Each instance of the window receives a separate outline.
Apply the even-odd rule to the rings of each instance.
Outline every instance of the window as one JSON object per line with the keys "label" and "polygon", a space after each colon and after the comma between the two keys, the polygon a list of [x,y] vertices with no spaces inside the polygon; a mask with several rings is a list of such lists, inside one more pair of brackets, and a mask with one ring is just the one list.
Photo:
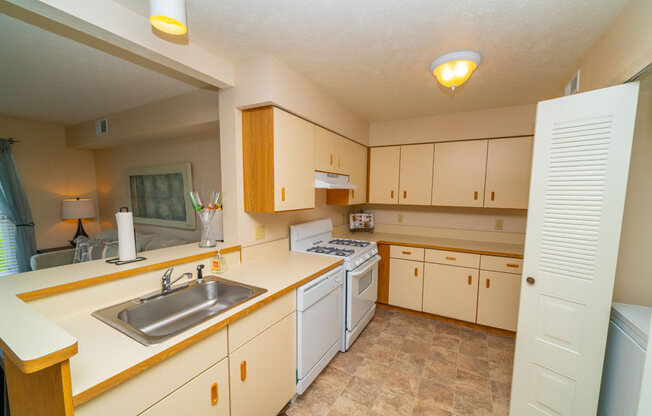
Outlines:
{"label": "window", "polygon": [[18,273],[18,266],[16,254],[15,231],[15,225],[7,219],[4,215],[0,214],[0,276],[4,276]]}

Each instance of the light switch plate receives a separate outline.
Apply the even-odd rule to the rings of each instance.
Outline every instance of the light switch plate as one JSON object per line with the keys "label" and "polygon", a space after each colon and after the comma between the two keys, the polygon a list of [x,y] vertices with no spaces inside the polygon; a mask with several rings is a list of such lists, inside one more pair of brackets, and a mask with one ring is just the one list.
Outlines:
{"label": "light switch plate", "polygon": [[260,224],[255,227],[255,240],[260,240],[265,239],[265,228],[264,224]]}
{"label": "light switch plate", "polygon": [[496,219],[494,229],[497,230],[503,230],[503,224],[504,220],[502,219]]}

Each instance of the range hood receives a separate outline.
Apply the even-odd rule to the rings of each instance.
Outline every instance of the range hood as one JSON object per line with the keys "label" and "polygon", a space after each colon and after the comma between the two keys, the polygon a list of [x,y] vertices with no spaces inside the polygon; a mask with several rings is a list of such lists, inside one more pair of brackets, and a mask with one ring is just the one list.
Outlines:
{"label": "range hood", "polygon": [[349,183],[349,176],[322,172],[315,172],[315,189],[357,189],[357,186]]}

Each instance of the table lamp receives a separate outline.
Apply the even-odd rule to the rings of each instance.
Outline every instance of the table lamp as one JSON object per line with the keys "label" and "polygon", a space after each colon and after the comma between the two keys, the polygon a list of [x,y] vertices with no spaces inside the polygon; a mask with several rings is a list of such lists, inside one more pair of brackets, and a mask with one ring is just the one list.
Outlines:
{"label": "table lamp", "polygon": [[96,216],[95,204],[93,200],[76,198],[77,199],[64,199],[62,202],[62,219],[78,219],[78,225],[76,233],[70,242],[74,247],[76,238],[81,235],[88,237],[82,225],[82,219],[93,218]]}

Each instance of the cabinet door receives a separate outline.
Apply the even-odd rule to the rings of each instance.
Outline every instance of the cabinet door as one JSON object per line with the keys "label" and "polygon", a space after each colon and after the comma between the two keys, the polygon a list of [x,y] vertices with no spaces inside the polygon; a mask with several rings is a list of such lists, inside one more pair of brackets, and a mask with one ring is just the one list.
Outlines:
{"label": "cabinet door", "polygon": [[229,355],[230,377],[231,415],[276,415],[295,394],[296,387],[296,313],[295,311]]}
{"label": "cabinet door", "polygon": [[400,183],[399,204],[420,205],[430,205],[431,201],[433,162],[433,156],[434,144],[401,146],[400,157]]}
{"label": "cabinet door", "polygon": [[408,260],[397,259],[391,258],[390,263],[389,294],[389,304],[413,310],[422,310],[423,271],[423,262]]}
{"label": "cabinet door", "polygon": [[314,208],[315,198],[314,194],[315,148],[315,125],[279,109],[274,108],[274,200],[275,211],[281,211]]}
{"label": "cabinet door", "polygon": [[229,398],[228,359],[225,358],[144,412],[140,415],[149,416],[189,415],[198,416],[226,416],[230,415]]}
{"label": "cabinet door", "polygon": [[352,143],[351,148],[351,152],[350,183],[356,185],[357,189],[350,191],[350,196],[349,200],[351,205],[356,204],[362,204],[366,202],[367,186],[367,159],[368,153],[366,147],[356,143]]}
{"label": "cabinet door", "polygon": [[487,145],[487,140],[476,140],[472,141],[465,141],[445,143],[435,143],[432,200],[432,205],[483,207]]}
{"label": "cabinet door", "polygon": [[335,146],[335,134],[321,127],[316,126],[315,149],[315,170],[326,172],[335,172],[336,153]]}
{"label": "cabinet door", "polygon": [[350,175],[351,173],[353,161],[352,154],[354,142],[336,134],[335,135],[335,153],[334,166],[335,172],[341,174],[346,175]]}
{"label": "cabinet door", "polygon": [[478,269],[427,263],[424,270],[423,311],[426,312],[471,322],[476,322],[476,313],[478,282]]}
{"label": "cabinet door", "polygon": [[527,209],[528,203],[532,159],[533,141],[532,137],[514,138],[489,140],[488,145],[486,180],[484,202],[484,207]]}
{"label": "cabinet door", "polygon": [[400,153],[400,146],[392,146],[390,147],[378,147],[370,149],[370,158],[369,162],[370,166],[369,189],[369,203],[375,203],[396,204],[398,200]]}
{"label": "cabinet door", "polygon": [[485,325],[509,330],[516,331],[517,325],[521,283],[520,274],[507,273],[488,271],[480,271],[480,286],[478,294],[478,304],[477,323]]}

